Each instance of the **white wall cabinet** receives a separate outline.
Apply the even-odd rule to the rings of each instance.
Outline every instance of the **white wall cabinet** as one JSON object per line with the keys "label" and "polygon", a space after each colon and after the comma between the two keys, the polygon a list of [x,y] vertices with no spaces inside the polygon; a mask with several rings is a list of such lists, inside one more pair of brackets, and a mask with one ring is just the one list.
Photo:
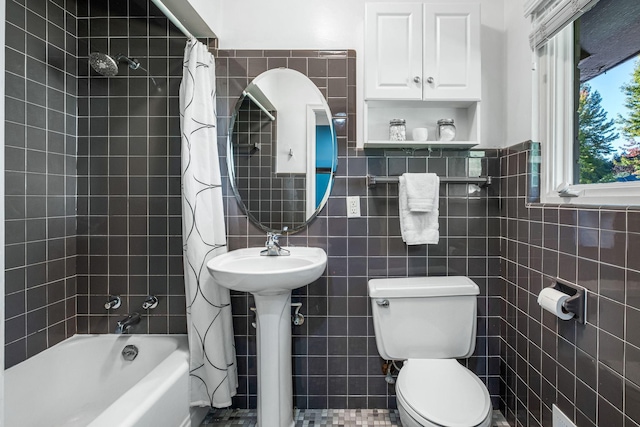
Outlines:
{"label": "white wall cabinet", "polygon": [[423,12],[421,3],[370,3],[365,6],[365,95],[367,99],[405,99],[422,100],[422,85],[423,51],[422,47],[423,29]]}
{"label": "white wall cabinet", "polygon": [[[402,143],[388,143],[388,121],[393,118],[405,118],[407,122],[407,135],[410,139],[412,127],[429,127],[431,144],[439,147],[447,144],[437,144],[435,132],[436,121],[441,118],[454,118],[457,129],[456,144],[451,144],[452,148],[467,148],[480,142],[480,134],[481,66],[480,43],[480,5],[476,3],[368,3],[365,7],[365,147],[402,145]],[[407,143],[414,147],[419,144]]]}
{"label": "white wall cabinet", "polygon": [[480,4],[439,4],[437,5],[424,5],[423,99],[428,100],[436,99],[443,100],[481,100],[480,28]]}
{"label": "white wall cabinet", "polygon": [[372,3],[367,3],[365,15],[365,99],[462,100],[480,100],[481,93],[480,70],[480,4]]}

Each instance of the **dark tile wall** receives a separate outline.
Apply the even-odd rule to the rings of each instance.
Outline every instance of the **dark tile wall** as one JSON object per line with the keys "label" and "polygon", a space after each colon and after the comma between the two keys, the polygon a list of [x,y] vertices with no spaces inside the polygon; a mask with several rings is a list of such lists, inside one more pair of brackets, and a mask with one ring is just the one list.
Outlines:
{"label": "dark tile wall", "polygon": [[6,4],[5,133],[5,242],[5,367],[10,367],[76,333],[76,253],[75,230],[76,111],[77,101],[76,59],[77,37],[76,7],[74,1],[45,1],[29,2],[8,0]]}
{"label": "dark tile wall", "polygon": [[[466,362],[488,385],[497,408],[500,394],[500,318],[503,305],[504,282],[500,279],[499,198],[497,186],[470,192],[467,185],[441,185],[441,237],[439,245],[406,247],[400,237],[398,216],[397,187],[387,184],[369,190],[365,184],[366,174],[398,175],[404,172],[436,172],[443,176],[498,175],[499,159],[497,150],[462,152],[364,152],[355,150],[355,52],[349,51],[259,51],[219,51],[217,60],[219,129],[228,129],[229,117],[241,92],[253,78],[265,70],[277,67],[291,67],[307,75],[326,96],[333,114],[338,136],[339,160],[336,182],[327,205],[305,231],[282,239],[285,244],[318,246],[326,250],[329,258],[326,275],[314,283],[294,292],[293,301],[302,301],[306,323],[293,329],[294,384],[295,406],[301,408],[379,408],[395,407],[394,389],[384,382],[370,315],[367,280],[374,277],[430,275],[468,275],[480,286],[478,336],[475,355]],[[252,296],[234,292],[232,296],[240,385],[234,404],[239,407],[256,407],[255,331],[252,326]],[[226,203],[229,249],[264,245],[265,235],[243,215],[227,183]],[[345,198],[349,196],[361,196],[362,217],[347,219]],[[220,154],[225,153],[226,135],[219,134]]]}
{"label": "dark tile wall", "polygon": [[[84,2],[78,5],[79,46],[78,51],[79,132],[78,143],[78,309],[77,326],[80,333],[113,333],[117,320],[136,310],[144,315],[136,333],[186,333],[182,255],[180,177],[179,85],[182,75],[182,60],[186,39],[149,0],[130,0],[117,2]],[[120,53],[139,60],[141,68],[133,71],[121,63],[118,76],[105,77],[96,73],[88,64],[88,54],[95,51],[116,55]],[[121,308],[107,312],[103,306],[110,294],[122,295],[123,301]],[[158,307],[147,312],[142,310],[141,305],[148,294],[156,295],[160,301]]]}
{"label": "dark tile wall", "polygon": [[[528,197],[536,195],[528,190],[530,182],[537,183],[535,173],[539,150],[537,144],[523,144],[503,151],[501,158],[502,224],[502,272],[506,284],[501,328],[503,341],[500,346],[502,391],[507,417],[515,426],[551,426],[551,407],[554,403],[580,427],[599,426],[638,426],[640,422],[640,336],[637,325],[640,318],[640,260],[635,249],[640,249],[640,211],[636,209],[602,207],[578,208],[553,205],[527,204]],[[587,322],[562,321],[539,307],[536,300],[538,292],[556,277],[588,289]]]}

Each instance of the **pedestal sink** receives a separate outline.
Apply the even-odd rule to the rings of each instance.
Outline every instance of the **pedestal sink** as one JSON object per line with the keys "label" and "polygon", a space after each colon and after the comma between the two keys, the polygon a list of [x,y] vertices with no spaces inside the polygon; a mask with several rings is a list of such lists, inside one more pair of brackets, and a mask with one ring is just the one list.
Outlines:
{"label": "pedestal sink", "polygon": [[255,247],[235,250],[214,258],[207,263],[207,268],[218,284],[232,290],[248,292],[253,293],[256,306],[257,330],[258,406],[258,425],[264,427],[294,427],[293,414],[291,339],[291,290],[310,284],[321,276],[326,266],[327,258],[326,253],[321,248],[295,247],[287,247],[291,254],[287,256],[260,256],[261,248]]}

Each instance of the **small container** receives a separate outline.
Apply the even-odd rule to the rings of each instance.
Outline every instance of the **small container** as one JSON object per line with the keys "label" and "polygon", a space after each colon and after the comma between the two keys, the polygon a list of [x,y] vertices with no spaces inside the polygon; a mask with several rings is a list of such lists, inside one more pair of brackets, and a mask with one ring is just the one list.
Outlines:
{"label": "small container", "polygon": [[456,128],[454,124],[454,119],[441,119],[437,121],[437,130],[438,140],[447,142],[455,140],[456,132]]}
{"label": "small container", "polygon": [[389,126],[389,139],[392,141],[406,141],[406,119],[391,119]]}
{"label": "small container", "polygon": [[417,128],[413,129],[412,134],[414,142],[415,141],[427,141],[428,139],[428,129],[425,127],[421,128]]}

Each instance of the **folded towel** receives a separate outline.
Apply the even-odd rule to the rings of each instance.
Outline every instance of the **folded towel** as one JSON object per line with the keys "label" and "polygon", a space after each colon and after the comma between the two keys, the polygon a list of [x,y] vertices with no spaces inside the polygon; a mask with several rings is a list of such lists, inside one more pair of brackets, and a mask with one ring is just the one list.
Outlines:
{"label": "folded towel", "polygon": [[402,175],[405,179],[405,183],[407,194],[409,211],[413,212],[429,212],[437,208],[438,204],[439,178],[435,173],[406,173]]}
{"label": "folded towel", "polygon": [[439,179],[436,174],[433,188],[435,189],[434,194],[430,201],[431,210],[426,212],[424,211],[411,211],[409,205],[406,174],[399,177],[399,214],[402,238],[407,245],[431,244],[437,244],[439,240],[439,225],[438,221],[439,213],[438,207],[439,193]]}

